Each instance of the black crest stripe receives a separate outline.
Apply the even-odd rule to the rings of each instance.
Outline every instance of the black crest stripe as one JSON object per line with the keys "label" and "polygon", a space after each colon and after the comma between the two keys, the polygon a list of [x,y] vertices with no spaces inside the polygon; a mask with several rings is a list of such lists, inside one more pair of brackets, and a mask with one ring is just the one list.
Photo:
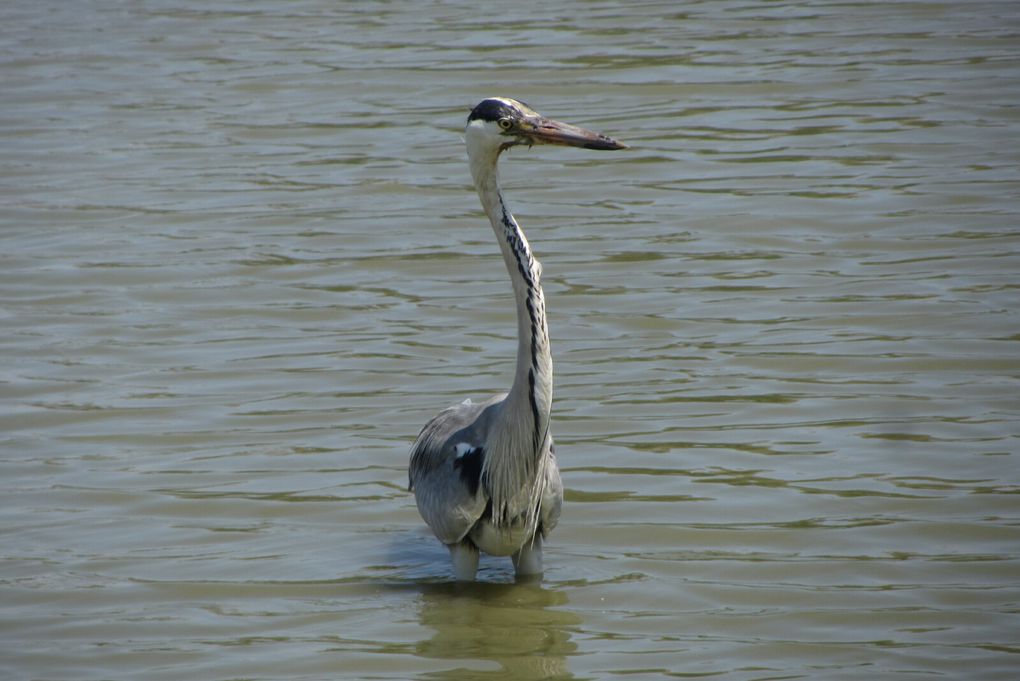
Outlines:
{"label": "black crest stripe", "polygon": [[479,103],[471,112],[468,117],[468,122],[479,120],[494,122],[502,118],[511,116],[516,110],[502,100],[496,99],[486,99]]}

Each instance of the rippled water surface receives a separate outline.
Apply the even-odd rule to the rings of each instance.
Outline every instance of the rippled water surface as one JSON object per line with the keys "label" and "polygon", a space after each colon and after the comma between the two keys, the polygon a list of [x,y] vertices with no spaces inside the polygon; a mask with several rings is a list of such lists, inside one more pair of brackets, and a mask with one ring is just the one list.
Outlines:
{"label": "rippled water surface", "polygon": [[[825,2],[501,3],[185,2],[12,1],[0,7],[0,673],[9,679],[656,678],[1011,678],[1020,666],[1020,204],[1020,10],[1015,2]],[[567,494],[563,517],[548,546],[544,582],[515,585],[509,560],[483,560],[480,585],[455,586],[445,551],[427,532],[406,489],[407,449],[423,423],[445,405],[507,388],[517,331],[505,270],[469,182],[460,130],[470,106],[491,93],[518,97],[549,115],[609,133],[633,148],[612,154],[553,148],[514,150],[502,164],[506,190],[543,264],[557,377],[553,426]]]}

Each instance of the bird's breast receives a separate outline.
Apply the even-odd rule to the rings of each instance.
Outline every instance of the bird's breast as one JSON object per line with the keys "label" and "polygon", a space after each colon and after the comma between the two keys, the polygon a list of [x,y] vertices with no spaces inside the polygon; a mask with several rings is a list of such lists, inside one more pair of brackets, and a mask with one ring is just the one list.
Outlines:
{"label": "bird's breast", "polygon": [[500,556],[512,555],[531,539],[534,534],[534,528],[528,528],[523,516],[518,523],[514,523],[507,527],[497,527],[488,519],[482,519],[473,527],[469,535],[471,540],[479,549],[491,555]]}

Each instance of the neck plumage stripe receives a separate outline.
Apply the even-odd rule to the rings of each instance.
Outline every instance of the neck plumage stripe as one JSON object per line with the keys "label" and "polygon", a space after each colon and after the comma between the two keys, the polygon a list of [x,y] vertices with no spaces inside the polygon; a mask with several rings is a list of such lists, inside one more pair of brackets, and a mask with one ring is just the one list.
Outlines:
{"label": "neck plumage stripe", "polygon": [[525,305],[528,315],[529,327],[530,367],[528,373],[528,393],[533,423],[533,441],[536,454],[542,447],[548,427],[547,418],[543,419],[541,415],[536,392],[536,372],[539,371],[540,343],[548,344],[543,294],[540,283],[540,270],[523,233],[510,212],[500,193],[499,200],[502,227],[507,244],[516,261],[517,269],[524,287]]}

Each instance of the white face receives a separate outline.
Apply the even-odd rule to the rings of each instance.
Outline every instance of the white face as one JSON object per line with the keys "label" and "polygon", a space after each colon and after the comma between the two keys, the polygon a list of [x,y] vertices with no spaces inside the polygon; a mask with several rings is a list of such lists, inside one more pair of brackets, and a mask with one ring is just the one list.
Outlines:
{"label": "white face", "polygon": [[479,150],[486,149],[496,151],[518,142],[518,136],[506,134],[511,126],[511,119],[516,120],[531,118],[536,119],[540,118],[540,114],[521,102],[510,98],[500,97],[493,97],[489,100],[496,100],[505,104],[513,113],[506,118],[499,121],[490,121],[482,119],[476,119],[469,122],[466,127],[466,140],[469,146]]}
{"label": "white face", "polygon": [[465,130],[466,142],[469,148],[479,149],[490,148],[493,150],[497,150],[503,145],[510,141],[507,137],[503,135],[503,131],[496,122],[481,120],[483,119],[477,119],[468,123]]}

